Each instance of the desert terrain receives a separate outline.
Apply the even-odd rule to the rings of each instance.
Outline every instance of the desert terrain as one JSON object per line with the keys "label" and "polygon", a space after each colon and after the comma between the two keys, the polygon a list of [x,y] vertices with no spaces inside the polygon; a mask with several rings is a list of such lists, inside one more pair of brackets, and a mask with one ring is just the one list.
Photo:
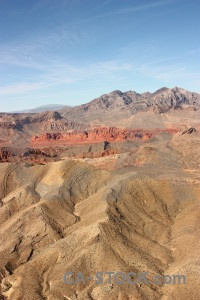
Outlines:
{"label": "desert terrain", "polygon": [[[177,87],[172,89],[163,88],[153,93],[148,92],[141,94],[131,91],[126,92],[116,91],[103,95],[84,105],[73,107],[65,107],[55,111],[24,113],[0,113],[0,299],[5,300],[139,300],[165,300],[200,299],[200,240],[199,235],[200,221],[200,95]],[[127,282],[123,284],[109,283],[107,276],[101,285],[97,285],[94,280],[89,280],[88,276],[94,278],[97,272],[148,273],[148,278],[151,284],[141,283],[131,284]],[[162,275],[185,275],[186,284],[154,284],[153,279],[157,274]],[[80,282],[67,285],[64,280],[64,274],[69,271],[75,274],[83,273],[87,283]]]}

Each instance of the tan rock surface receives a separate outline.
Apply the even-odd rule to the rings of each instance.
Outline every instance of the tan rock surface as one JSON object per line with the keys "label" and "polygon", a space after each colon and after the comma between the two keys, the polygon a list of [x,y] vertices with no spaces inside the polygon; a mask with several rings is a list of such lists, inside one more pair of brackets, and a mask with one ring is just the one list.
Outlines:
{"label": "tan rock surface", "polygon": [[[200,161],[199,156],[194,156],[197,150],[194,146],[199,140],[199,133],[176,134],[170,143],[161,141],[159,145],[144,147],[131,155],[132,167],[129,155],[117,155],[111,171],[104,171],[85,162],[69,160],[50,163],[44,166],[29,167],[22,164],[0,164],[1,184],[0,232],[1,292],[5,299],[102,299],[183,299],[184,295],[191,299],[199,299],[199,183],[200,179],[198,165]],[[69,270],[76,274],[80,271],[86,276],[94,276],[97,271],[102,272],[149,272],[149,278],[158,274],[185,274],[187,285],[154,286],[142,285],[123,285],[109,284],[106,280],[103,285],[98,286],[93,282],[86,282],[86,286],[81,284],[68,286],[64,282],[63,276]],[[194,161],[189,160],[190,152],[182,147],[186,143],[193,149]],[[137,159],[146,156],[142,164],[136,163]]]}

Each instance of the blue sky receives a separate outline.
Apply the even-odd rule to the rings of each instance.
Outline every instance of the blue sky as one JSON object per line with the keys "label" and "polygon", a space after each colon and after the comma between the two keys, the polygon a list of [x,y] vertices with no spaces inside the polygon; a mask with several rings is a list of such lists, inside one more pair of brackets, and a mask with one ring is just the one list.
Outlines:
{"label": "blue sky", "polygon": [[8,111],[31,108],[42,105],[54,103],[73,105],[85,103],[102,94],[118,89],[123,91],[134,90],[138,92],[153,91],[164,86],[171,87],[178,86],[193,91],[200,92],[200,36],[199,32],[200,18],[200,0],[194,0],[72,0],[0,0],[0,111]]}

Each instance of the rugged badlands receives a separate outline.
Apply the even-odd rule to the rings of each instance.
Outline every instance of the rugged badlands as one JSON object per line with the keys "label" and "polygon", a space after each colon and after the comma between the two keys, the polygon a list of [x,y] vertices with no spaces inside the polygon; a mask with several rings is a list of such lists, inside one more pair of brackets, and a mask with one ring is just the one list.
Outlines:
{"label": "rugged badlands", "polygon": [[[200,300],[200,240],[199,236],[200,196],[200,95],[180,88],[169,89],[164,88],[153,93],[138,94],[131,91],[124,93],[117,91],[102,96],[84,105],[73,108],[64,108],[56,112],[14,114],[0,113],[0,295],[0,299],[17,300],[76,300],[91,300],[160,299],[164,300],[181,299]],[[96,272],[121,272],[126,274],[130,272],[148,272],[148,278],[151,283],[155,275],[185,275],[186,284],[155,285],[142,283],[117,285],[112,277],[112,283],[108,283],[108,277],[104,276],[104,283],[98,286],[94,280],[87,280],[88,276],[95,277]],[[76,274],[81,271],[86,279],[86,286],[82,283],[67,285],[64,281],[64,275],[68,270]]]}

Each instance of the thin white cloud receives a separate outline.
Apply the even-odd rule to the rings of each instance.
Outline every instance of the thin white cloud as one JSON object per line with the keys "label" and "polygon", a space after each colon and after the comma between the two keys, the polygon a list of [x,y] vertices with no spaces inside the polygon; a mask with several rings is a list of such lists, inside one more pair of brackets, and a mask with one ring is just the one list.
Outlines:
{"label": "thin white cloud", "polygon": [[18,65],[36,68],[39,67],[37,63],[39,60],[44,60],[51,49],[58,50],[64,47],[73,46],[78,46],[84,44],[87,40],[87,33],[81,28],[75,31],[71,30],[63,25],[64,26],[59,26],[51,30],[43,31],[45,32],[36,33],[30,37],[25,39],[19,39],[16,41],[1,45],[0,54],[0,64],[9,64]]}
{"label": "thin white cloud", "polygon": [[[41,33],[37,37],[37,35],[22,41],[18,40],[6,44],[2,44],[0,50],[0,67],[2,70],[8,70],[13,66],[19,69],[19,74],[23,74],[27,71],[32,70],[34,75],[36,71],[39,74],[50,72],[55,67],[56,69],[60,63],[61,67],[66,60],[67,53],[60,56],[52,54],[61,51],[63,53],[63,47],[68,48],[68,46],[74,46],[76,47],[86,42],[87,38],[86,33],[81,29],[77,32],[71,31],[64,26],[61,26],[53,30]],[[52,53],[50,56],[49,53]],[[7,71],[8,76],[10,77]]]}
{"label": "thin white cloud", "polygon": [[200,78],[200,72],[192,72],[188,70],[189,69],[184,66],[182,66],[178,64],[165,65],[161,64],[152,64],[148,63],[140,66],[138,70],[143,76],[156,79],[163,82],[163,83],[170,84],[177,81],[181,80],[185,81],[192,80],[199,78]]}
{"label": "thin white cloud", "polygon": [[150,2],[149,0],[149,3],[136,6],[133,6],[116,10],[113,10],[111,11],[98,16],[97,17],[97,18],[106,17],[117,15],[129,14],[130,13],[136,12],[149,10],[155,8],[162,6],[167,5],[173,2],[178,1],[176,0],[163,0],[165,1]]}
{"label": "thin white cloud", "polygon": [[106,62],[92,63],[88,65],[83,65],[79,67],[76,67],[72,65],[58,63],[44,66],[41,67],[45,70],[45,73],[36,76],[31,78],[31,82],[21,82],[17,84],[4,86],[0,87],[0,96],[12,95],[19,94],[24,94],[31,91],[35,91],[45,89],[49,87],[59,86],[64,84],[67,85],[80,81],[89,80],[93,80],[95,76],[98,77],[102,76],[104,79],[108,78],[113,78],[117,77],[119,73],[132,70],[132,65],[127,63],[122,63],[118,61],[104,61]]}
{"label": "thin white cloud", "polygon": [[18,94],[22,94],[26,92],[29,92],[34,90],[39,89],[42,87],[42,84],[38,82],[39,83],[24,83],[13,85],[5,86],[0,88],[0,96],[14,95]]}
{"label": "thin white cloud", "polygon": [[196,48],[198,49],[193,49],[186,52],[186,55],[191,55],[200,53],[200,48]]}
{"label": "thin white cloud", "polygon": [[196,49],[194,49],[181,53],[178,54],[180,55],[172,56],[158,57],[154,60],[151,61],[146,64],[147,65],[153,65],[160,64],[166,62],[173,61],[177,61],[184,58],[184,57],[189,56],[191,55],[200,53],[200,48]]}

